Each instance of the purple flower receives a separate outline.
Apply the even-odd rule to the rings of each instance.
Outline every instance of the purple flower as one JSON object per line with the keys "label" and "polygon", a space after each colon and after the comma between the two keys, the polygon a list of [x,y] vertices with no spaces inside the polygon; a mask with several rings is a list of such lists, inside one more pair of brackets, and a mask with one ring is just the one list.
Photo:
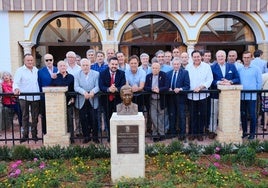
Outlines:
{"label": "purple flower", "polygon": [[36,162],[39,160],[36,158],[33,159],[35,163]]}
{"label": "purple flower", "polygon": [[215,148],[216,152],[219,152],[221,148],[219,147],[217,147]]}
{"label": "purple flower", "polygon": [[45,163],[43,162],[41,162],[39,166],[40,170],[41,169],[45,168]]}
{"label": "purple flower", "polygon": [[262,174],[266,176],[268,176],[268,171],[265,169],[261,171]]}
{"label": "purple flower", "polygon": [[12,169],[16,169],[18,166],[18,164],[16,163],[12,163],[11,166]]}
{"label": "purple flower", "polygon": [[219,168],[220,166],[221,165],[217,162],[215,162],[213,163],[215,167]]}
{"label": "purple flower", "polygon": [[213,154],[213,156],[216,160],[220,160],[220,158],[221,158],[219,154]]}
{"label": "purple flower", "polygon": [[15,172],[15,173],[17,176],[21,174],[21,170],[20,169],[16,169]]}

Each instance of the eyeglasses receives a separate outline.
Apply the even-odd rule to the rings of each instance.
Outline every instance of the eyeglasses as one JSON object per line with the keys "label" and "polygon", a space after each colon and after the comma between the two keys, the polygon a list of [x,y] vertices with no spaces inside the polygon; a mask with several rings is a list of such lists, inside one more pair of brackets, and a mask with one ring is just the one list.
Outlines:
{"label": "eyeglasses", "polygon": [[53,61],[53,59],[47,59],[44,61],[48,62],[49,61]]}

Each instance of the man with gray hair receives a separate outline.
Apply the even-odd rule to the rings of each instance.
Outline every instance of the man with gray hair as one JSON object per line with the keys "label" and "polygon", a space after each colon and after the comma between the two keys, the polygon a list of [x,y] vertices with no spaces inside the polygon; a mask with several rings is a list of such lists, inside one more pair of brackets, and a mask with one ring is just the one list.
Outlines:
{"label": "man with gray hair", "polygon": [[87,49],[86,55],[87,59],[89,59],[91,63],[92,66],[95,62],[95,50],[93,49],[89,49],[88,51]]}
{"label": "man with gray hair", "polygon": [[140,64],[139,69],[141,69],[145,71],[146,73],[146,75],[150,73],[151,73],[151,68],[149,62],[149,55],[146,53],[142,53],[140,56],[141,66]]}
{"label": "man with gray hair", "polygon": [[227,63],[234,64],[237,70],[241,69],[242,67],[243,69],[243,65],[241,63],[237,62],[237,56],[238,58],[237,53],[235,50],[230,50],[228,53],[227,59]]}

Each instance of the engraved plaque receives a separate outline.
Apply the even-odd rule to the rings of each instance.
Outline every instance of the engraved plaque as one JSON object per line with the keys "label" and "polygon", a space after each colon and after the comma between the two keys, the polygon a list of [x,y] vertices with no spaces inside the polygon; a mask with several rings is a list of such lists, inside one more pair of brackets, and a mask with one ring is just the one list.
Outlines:
{"label": "engraved plaque", "polygon": [[120,154],[130,154],[139,153],[139,129],[138,125],[118,125],[117,128],[117,153]]}

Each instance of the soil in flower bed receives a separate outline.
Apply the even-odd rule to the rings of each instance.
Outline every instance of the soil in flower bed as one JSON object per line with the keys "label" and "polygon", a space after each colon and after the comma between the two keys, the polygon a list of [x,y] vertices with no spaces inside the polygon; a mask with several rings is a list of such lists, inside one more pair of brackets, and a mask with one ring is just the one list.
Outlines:
{"label": "soil in flower bed", "polygon": [[[215,159],[210,156],[201,156],[195,161],[190,160],[188,156],[178,153],[170,155],[159,155],[152,157],[146,156],[146,171],[144,179],[130,179],[126,178],[116,184],[111,182],[110,173],[110,159],[96,159],[92,160],[88,159],[76,158],[68,160],[56,160],[42,161],[41,159],[30,161],[20,161],[14,170],[14,162],[0,162],[0,187],[87,187],[247,187],[245,186],[263,187],[260,185],[268,185],[268,173],[266,174],[268,166],[260,166],[255,164],[248,167],[242,164],[233,164],[229,162],[216,161],[220,164],[214,167]],[[256,158],[268,160],[268,153],[259,153]],[[20,173],[12,177],[11,172],[17,169],[20,169]]]}

